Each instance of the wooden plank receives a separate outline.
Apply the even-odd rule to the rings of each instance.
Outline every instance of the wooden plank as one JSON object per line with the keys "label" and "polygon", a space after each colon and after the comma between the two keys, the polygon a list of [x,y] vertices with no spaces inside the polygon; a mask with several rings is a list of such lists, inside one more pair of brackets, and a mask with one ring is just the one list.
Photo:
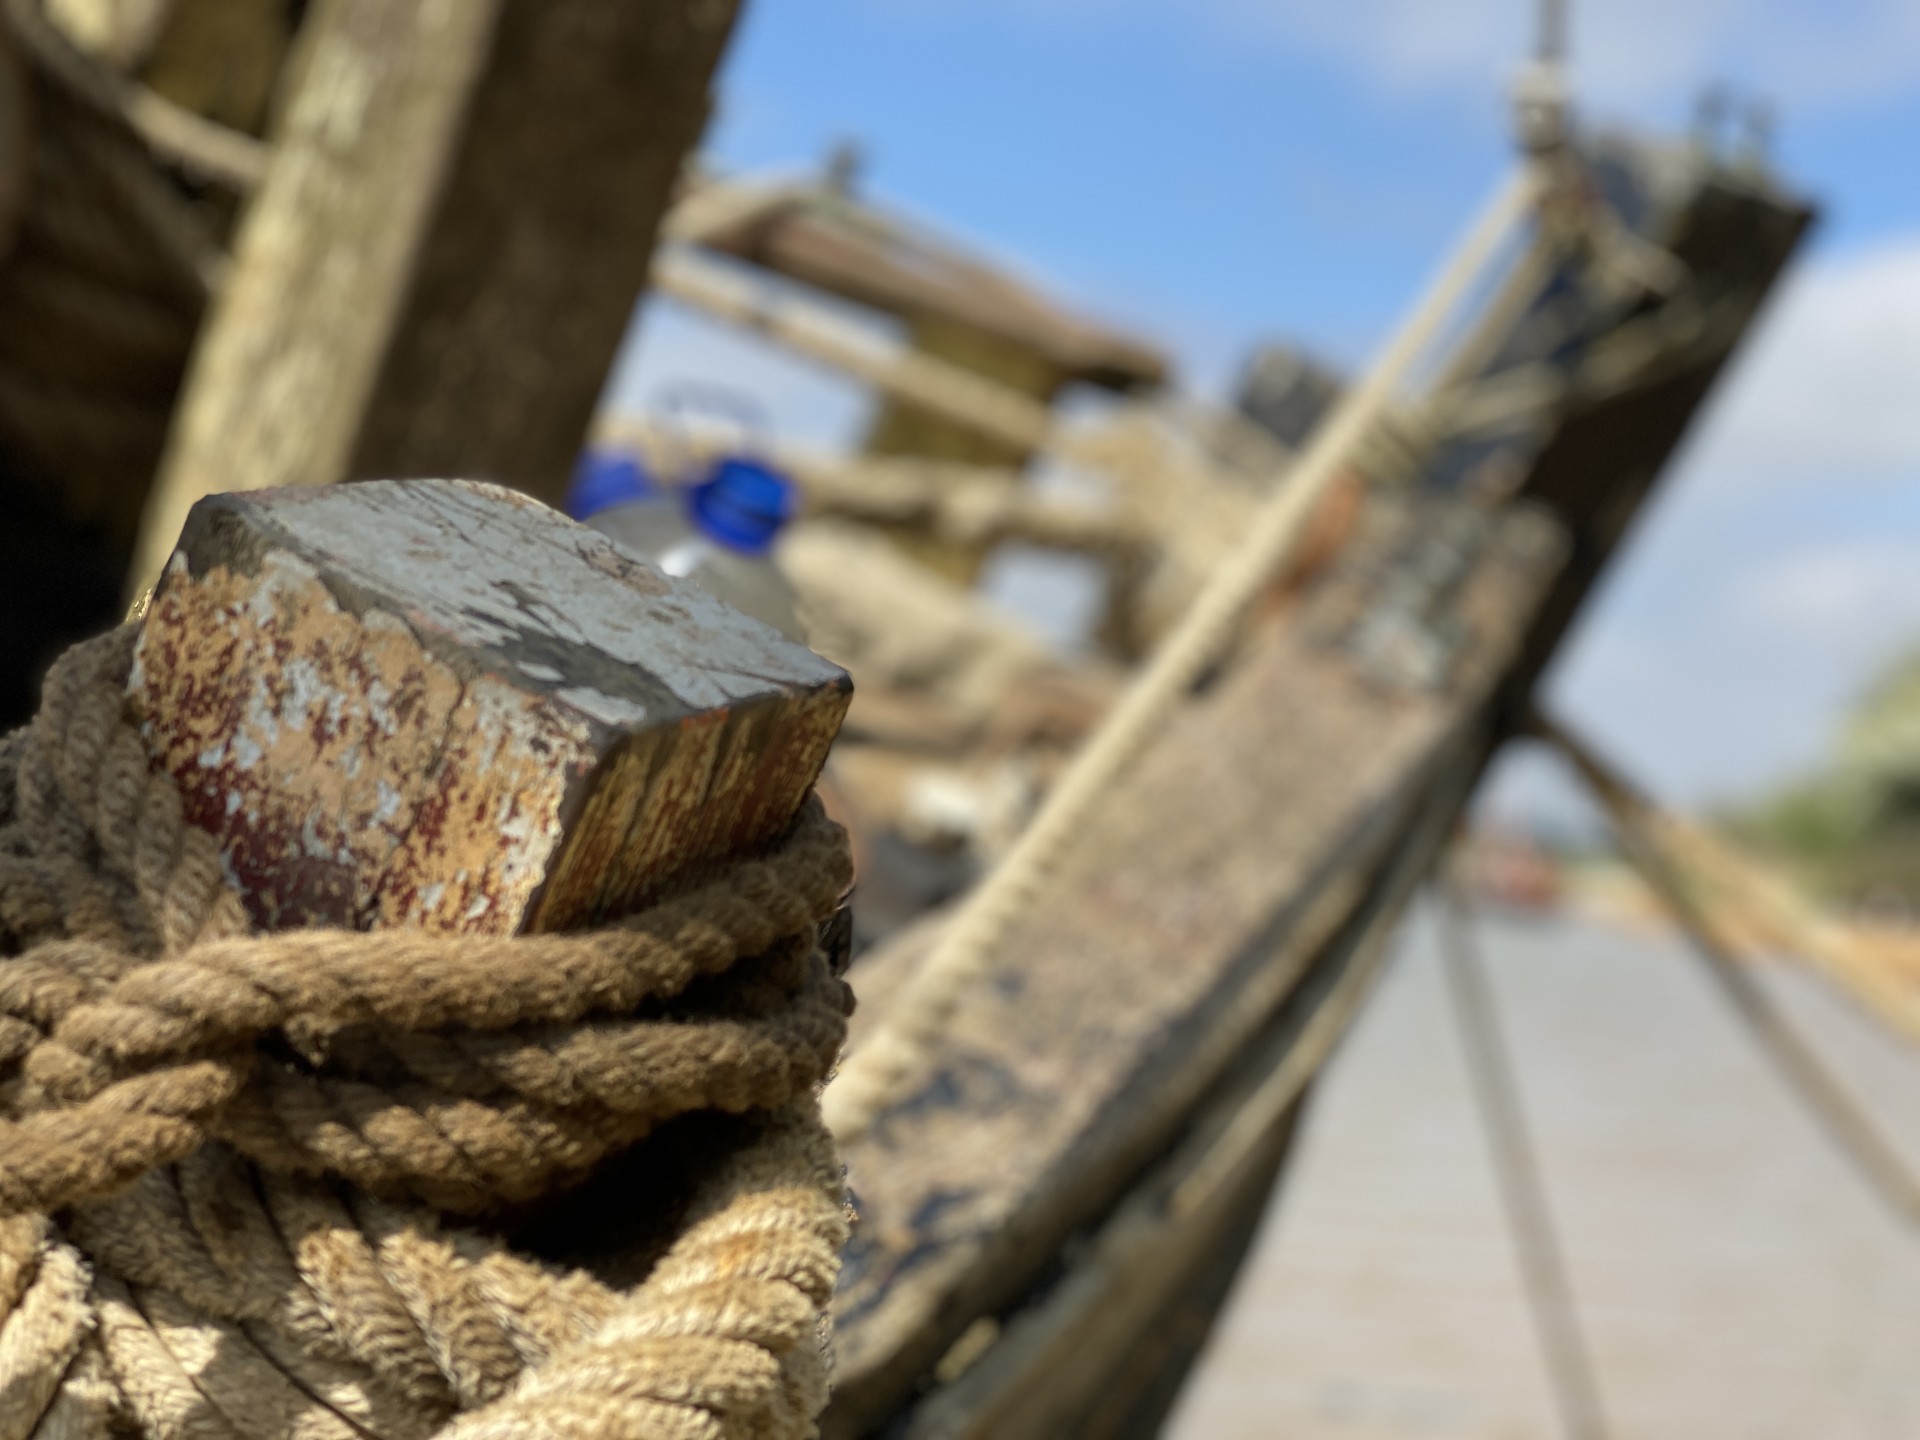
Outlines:
{"label": "wooden plank", "polygon": [[830,181],[807,184],[708,182],[690,194],[688,235],[705,248],[745,261],[854,304],[882,311],[915,327],[925,321],[957,329],[1031,357],[1053,375],[1120,391],[1165,383],[1169,364],[1156,345],[1066,310],[1006,270],[931,233],[925,226],[875,208]]}
{"label": "wooden plank", "polygon": [[[1189,1277],[1208,1268],[1216,1248],[1244,1249],[1252,1224],[1262,1214],[1305,1087],[1364,1001],[1405,906],[1443,845],[1474,781],[1471,764],[1441,766],[1408,832],[1386,859],[1363,904],[1327,945],[1282,1007],[1198,1108],[1172,1152],[1135,1185],[1086,1240],[1082,1262],[1006,1320],[995,1343],[963,1375],[928,1397],[901,1431],[905,1440],[1154,1433],[1133,1414],[1142,1387],[1157,1377],[1124,1369],[1181,1342],[1166,1331]],[[1454,743],[1463,759],[1475,746]]]}
{"label": "wooden plank", "polygon": [[816,778],[851,695],[845,673],[698,590],[637,563],[607,539],[506,488],[460,482],[372,482],[358,486],[212,497],[196,507],[144,623],[129,698],[158,762],[178,779],[191,820],[220,837],[231,873],[263,926],[412,924],[486,933],[572,926],[643,903],[665,879],[709,859],[762,845],[787,825]]}
{"label": "wooden plank", "polygon": [[[1356,698],[1356,677],[1304,639],[1317,628],[1354,638],[1380,628],[1321,613],[1249,654],[1126,778],[1127,798],[1088,818],[1071,872],[1051,877],[1053,912],[1021,924],[1006,950],[1034,962],[1006,977],[1000,993],[968,992],[929,1084],[850,1156],[853,1184],[868,1204],[841,1302],[841,1383],[827,1433],[842,1437],[915,1424],[896,1408],[921,1386],[956,1335],[1031,1298],[1045,1261],[1195,1121],[1199,1093],[1293,985],[1351,905],[1338,888],[1377,869],[1389,838],[1450,768],[1464,787],[1521,713],[1527,689],[1704,389],[1702,376],[1688,393],[1660,396],[1663,413],[1633,436],[1584,436],[1575,448],[1561,414],[1541,414],[1536,433],[1517,437],[1528,493],[1549,504],[1574,557],[1549,585],[1541,570],[1472,564],[1461,615],[1506,616],[1506,627],[1478,634],[1469,675],[1449,697]],[[1082,1250],[1063,1279],[988,1355],[979,1381],[953,1380],[954,1354],[921,1407],[931,1433],[1104,1433],[1092,1409],[1071,1419],[1077,1398],[1123,1392],[1100,1382],[1126,1352],[1127,1317],[1149,1313],[1185,1242],[1176,1227],[1106,1271]],[[1758,300],[1799,222],[1791,204],[1754,193],[1746,217],[1770,232],[1699,255],[1693,282],[1749,307]],[[1123,1204],[1106,1239],[1130,1246],[1157,1222],[1152,1200]],[[1177,906],[1190,918],[1185,936],[1153,910]],[[1266,924],[1257,924],[1259,883],[1272,883]],[[1027,1368],[1036,1345],[1063,1363]],[[1208,826],[1234,837],[1229,844],[1206,850]],[[1317,897],[1334,924],[1316,924],[1306,907]],[[1448,571],[1414,562],[1401,577]],[[954,1156],[923,1151],[919,1131]],[[911,954],[886,957],[895,970],[911,965]],[[855,976],[868,1003],[879,986]]]}
{"label": "wooden plank", "polygon": [[663,254],[652,278],[656,289],[708,315],[740,327],[868,385],[889,403],[905,404],[991,439],[995,445],[1023,453],[1054,448],[1068,440],[1056,432],[1051,409],[1030,397],[937,356],[903,347],[878,344],[851,328],[823,304],[798,293],[773,293],[694,254]]}
{"label": "wooden plank", "polygon": [[[1049,883],[1047,906],[1017,923],[1005,953],[1045,958],[965,997],[922,1084],[894,1101],[846,1155],[861,1216],[836,1304],[840,1354],[831,1434],[859,1435],[889,1413],[971,1318],[1015,1298],[1069,1231],[1098,1210],[1167,1139],[1200,1096],[1291,989],[1313,954],[1361,900],[1367,875],[1402,823],[1450,735],[1516,650],[1521,625],[1558,561],[1534,517],[1514,516],[1462,602],[1461,618],[1478,637],[1469,668],[1449,694],[1388,693],[1312,640],[1310,623],[1270,634],[1211,692],[1188,707],[1087,823],[1085,841]],[[911,965],[912,955],[881,957],[880,970]],[[856,970],[863,996],[884,987]]]}
{"label": "wooden plank", "polygon": [[1524,491],[1562,517],[1574,532],[1568,582],[1556,588],[1551,607],[1507,687],[1515,697],[1524,697],[1551,657],[1608,560],[1626,540],[1649,495],[1815,217],[1812,209],[1795,198],[1739,181],[1710,180],[1670,221],[1670,232],[1657,237],[1686,267],[1688,280],[1675,301],[1698,306],[1723,305],[1738,313],[1721,333],[1726,343],[1698,354],[1678,373],[1657,373],[1649,383],[1629,385],[1593,400],[1576,394],[1529,471]]}
{"label": "wooden plank", "polygon": [[191,367],[187,392],[146,514],[131,581],[136,595],[157,576],[194,501],[208,493],[353,479],[485,474],[558,500],[646,274],[653,238],[681,162],[706,117],[709,80],[738,8],[732,0],[462,0],[458,4],[404,5],[385,0],[319,0],[305,23],[288,74],[296,79],[264,178],[242,223],[229,276]]}

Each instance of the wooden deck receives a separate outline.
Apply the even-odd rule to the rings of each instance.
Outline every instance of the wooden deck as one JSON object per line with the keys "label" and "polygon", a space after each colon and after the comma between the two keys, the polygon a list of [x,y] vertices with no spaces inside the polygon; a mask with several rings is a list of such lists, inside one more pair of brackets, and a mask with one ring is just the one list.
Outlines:
{"label": "wooden deck", "polygon": [[[1639,1440],[1893,1440],[1920,1432],[1920,1237],[1892,1221],[1775,1076],[1680,947],[1594,928],[1487,919],[1479,929],[1614,1435]],[[1317,1440],[1548,1440],[1561,1434],[1528,1317],[1427,916],[1410,924],[1391,972],[1316,1096],[1288,1184],[1167,1432],[1176,1440],[1280,1436]],[[1920,1168],[1920,1055],[1898,1047],[1798,970],[1766,977],[1832,1063]]]}

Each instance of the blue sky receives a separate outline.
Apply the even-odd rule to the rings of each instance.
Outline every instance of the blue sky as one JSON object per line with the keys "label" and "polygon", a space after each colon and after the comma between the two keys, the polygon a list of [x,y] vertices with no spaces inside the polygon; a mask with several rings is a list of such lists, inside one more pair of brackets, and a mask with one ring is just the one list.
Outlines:
{"label": "blue sky", "polygon": [[[1531,5],[1514,0],[753,0],[724,72],[709,155],[735,171],[809,166],[842,136],[864,143],[870,192],[1014,259],[1058,292],[1165,340],[1193,389],[1219,394],[1248,345],[1264,335],[1290,335],[1347,364],[1365,360],[1507,163],[1505,85],[1527,38]],[[1684,127],[1706,82],[1765,98],[1776,113],[1778,166],[1824,205],[1822,227],[1551,682],[1556,700],[1667,794],[1697,802],[1744,791],[1814,761],[1843,701],[1902,643],[1920,643],[1920,0],[1575,0],[1574,84],[1589,117]],[[650,315],[614,393],[631,402],[655,376],[716,366],[778,395],[777,416],[845,425],[853,397],[791,369],[726,350],[672,313]]]}

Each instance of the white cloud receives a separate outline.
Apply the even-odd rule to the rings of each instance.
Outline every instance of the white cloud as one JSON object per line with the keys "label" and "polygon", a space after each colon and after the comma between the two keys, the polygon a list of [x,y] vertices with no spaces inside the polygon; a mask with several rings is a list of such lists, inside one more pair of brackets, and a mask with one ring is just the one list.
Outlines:
{"label": "white cloud", "polygon": [[1872,537],[1841,543],[1819,544],[1738,578],[1727,589],[1721,615],[1728,624],[1757,627],[1786,641],[1816,644],[1853,662],[1848,669],[1884,658],[1888,634],[1920,632],[1920,534],[1902,537]]}
{"label": "white cloud", "polygon": [[[1749,90],[1797,107],[1852,104],[1886,95],[1920,78],[1920,7],[1907,0],[1573,0],[1572,62],[1578,94],[1605,107],[1638,107],[1693,95],[1704,81],[1727,78]],[[1270,37],[1314,48],[1391,87],[1419,89],[1496,86],[1532,46],[1535,6],[1530,0],[1211,0],[1191,8],[1238,34]]]}
{"label": "white cloud", "polygon": [[[1571,61],[1577,96],[1608,111],[1688,101],[1710,82],[1725,82],[1795,109],[1842,108],[1880,100],[1920,80],[1920,7],[1911,0],[1572,0]],[[1174,13],[1237,43],[1276,43],[1318,53],[1393,91],[1468,90],[1477,95],[1494,94],[1536,43],[1537,0],[1001,0],[1002,8],[1045,23],[1101,24],[1146,12]],[[894,5],[926,7],[935,0],[891,0]]]}
{"label": "white cloud", "polygon": [[1757,484],[1838,484],[1912,477],[1920,472],[1920,235],[1909,234],[1844,258],[1805,268],[1791,275],[1714,411],[1690,466],[1709,484],[1749,490]]}
{"label": "white cloud", "polygon": [[[1748,792],[1818,763],[1847,707],[1890,656],[1920,641],[1920,235],[1907,235],[1863,253],[1810,265],[1794,278],[1711,410],[1661,500],[1554,677],[1553,699],[1642,769],[1662,792],[1691,803]],[[1538,791],[1524,773],[1509,781],[1507,800]]]}
{"label": "white cloud", "polygon": [[[1553,678],[1550,700],[1643,771],[1657,791],[1690,803],[1748,794],[1820,764],[1847,709],[1882,665],[1920,638],[1920,534],[1912,537],[1819,539],[1801,546],[1789,539],[1755,554],[1745,543],[1654,547],[1630,558],[1620,583],[1603,602]],[[1676,591],[1665,605],[1644,605],[1634,591]],[[1660,573],[1675,562],[1690,570],[1685,578]]]}

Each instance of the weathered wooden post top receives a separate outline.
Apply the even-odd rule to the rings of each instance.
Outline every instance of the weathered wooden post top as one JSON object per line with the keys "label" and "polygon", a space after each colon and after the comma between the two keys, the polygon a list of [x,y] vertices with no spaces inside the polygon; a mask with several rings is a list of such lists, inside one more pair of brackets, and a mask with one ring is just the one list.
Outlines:
{"label": "weathered wooden post top", "polygon": [[485,934],[571,927],[634,908],[687,868],[762,845],[786,828],[816,778],[851,696],[845,673],[685,582],[660,575],[596,533],[504,487],[461,481],[402,481],[218,495],[195,506],[149,608],[129,684],[131,704],[155,758],[179,782],[190,820],[219,837],[231,876],[264,927],[412,925]]}

